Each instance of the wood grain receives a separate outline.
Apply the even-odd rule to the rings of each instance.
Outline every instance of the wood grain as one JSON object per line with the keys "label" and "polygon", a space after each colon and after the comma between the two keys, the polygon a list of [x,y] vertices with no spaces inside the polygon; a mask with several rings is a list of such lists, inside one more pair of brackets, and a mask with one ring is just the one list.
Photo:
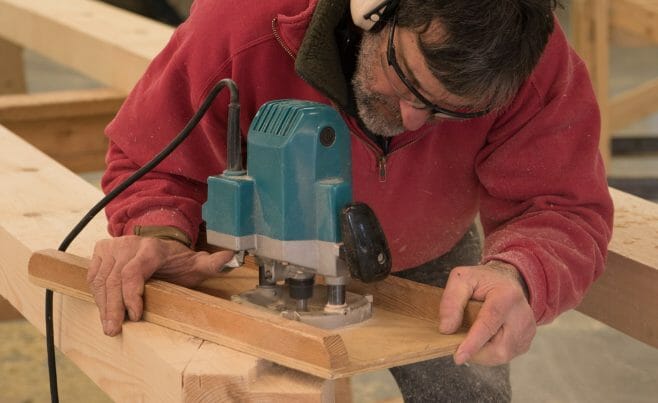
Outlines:
{"label": "wood grain", "polygon": [[[205,286],[205,290],[212,288],[216,290],[212,295],[156,280],[148,282],[144,291],[144,319],[245,352],[256,355],[286,366],[329,379],[348,376],[366,371],[410,363],[453,353],[464,336],[464,331],[454,335],[443,335],[438,332],[437,318],[420,318],[415,315],[425,311],[413,309],[409,304],[416,304],[420,307],[437,303],[430,311],[438,312],[438,294],[423,286],[398,278],[391,278],[389,284],[371,289],[375,301],[383,301],[374,308],[373,318],[359,324],[329,331],[316,328],[303,323],[285,319],[271,313],[234,303],[218,297],[249,290],[257,284],[257,272],[243,267]],[[82,299],[92,300],[85,279],[88,260],[83,258],[51,250],[34,253],[29,264],[30,279],[36,284]],[[419,289],[417,296],[408,302],[405,293]],[[388,307],[395,307],[401,303],[408,307],[392,312]]]}
{"label": "wood grain", "polygon": [[[205,386],[214,392],[215,401],[228,401],[239,390],[245,401],[267,389],[275,401],[280,390],[266,385],[279,383],[284,388],[303,388],[311,401],[329,401],[334,394],[334,382],[310,376],[299,377],[298,371],[276,368],[264,360],[236,351],[230,362],[221,366],[228,348],[147,322],[125,323],[121,336],[104,337],[95,304],[56,293],[54,302],[55,340],[58,348],[116,402],[170,402],[189,401],[198,395],[198,380],[202,379]],[[28,281],[28,260],[34,251],[58,245],[70,229],[101,196],[101,192],[4,128],[0,125],[0,181],[3,185],[3,196],[0,200],[0,294],[14,305],[27,320],[43,333],[44,327],[44,290]],[[100,215],[85,229],[71,246],[70,251],[83,256],[89,254],[96,240],[106,236],[104,218]],[[258,376],[247,378],[242,377],[245,370],[260,371]],[[287,391],[281,396],[290,396],[294,391]]]}
{"label": "wood grain", "polygon": [[164,46],[173,32],[173,28],[146,18],[97,1],[85,0],[0,0],[0,36],[18,45],[35,51],[59,63],[72,68],[111,87],[126,93],[131,90],[150,62]]}
{"label": "wood grain", "polygon": [[611,188],[615,209],[613,237],[610,243],[606,270],[599,280],[594,284],[577,310],[654,347],[658,347],[658,271],[658,204],[650,202]]}
{"label": "wood grain", "polygon": [[0,123],[68,168],[77,172],[83,172],[104,170],[105,166],[104,158],[107,151],[107,139],[104,135],[104,129],[119,109],[125,97],[117,91],[102,88],[97,89],[0,96]]}

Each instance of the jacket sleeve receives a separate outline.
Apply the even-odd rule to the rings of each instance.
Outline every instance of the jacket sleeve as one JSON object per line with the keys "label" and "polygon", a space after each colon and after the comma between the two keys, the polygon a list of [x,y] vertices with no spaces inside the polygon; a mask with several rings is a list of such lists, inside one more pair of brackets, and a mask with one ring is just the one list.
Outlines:
{"label": "jacket sleeve", "polygon": [[[240,88],[240,122],[243,145],[251,121],[262,104],[272,99],[295,98],[318,100],[319,94],[294,73],[294,61],[275,38],[272,28],[273,18],[283,12],[302,17],[290,17],[292,26],[301,36],[308,23],[310,5],[299,1],[277,2],[261,2],[257,8],[238,0],[195,0],[189,18],[177,28],[168,44],[153,60],[106,131],[111,143],[107,161],[108,165],[103,182],[106,191],[147,162],[170,142],[186,124],[218,81],[225,78],[232,78]],[[224,89],[215,99],[207,113],[185,141],[165,160],[106,209],[112,235],[132,234],[134,225],[149,226],[173,225],[184,231],[195,243],[201,218],[201,204],[206,200],[206,184],[208,176],[220,174],[226,166],[226,128],[229,91]],[[244,159],[247,146],[242,146]]]}
{"label": "jacket sleeve", "polygon": [[[133,234],[135,226],[170,226],[175,227],[186,233],[194,245],[201,222],[201,205],[206,198],[206,187],[204,183],[156,169],[138,181],[133,184],[106,207],[106,214],[109,218],[108,229],[111,235],[116,236]],[[107,194],[140,168],[128,157],[122,151],[115,143],[111,142],[108,153],[108,165],[101,184]]]}
{"label": "jacket sleeve", "polygon": [[[197,23],[209,10],[196,9],[188,21],[177,29],[165,48],[151,63],[122,106],[118,114],[105,130],[111,144],[106,159],[107,167],[102,180],[103,191],[108,192],[161,151],[183,128],[199,107],[209,91],[220,78],[231,77],[230,51],[220,45],[225,42],[218,40],[211,57],[202,57],[203,52],[208,52],[206,42],[208,24],[202,25]],[[201,222],[201,206],[206,198],[206,181],[208,176],[222,173],[226,158],[226,113],[229,95],[225,89],[219,95],[199,124],[179,147],[151,172],[126,190],[106,208],[109,232],[114,236],[133,234],[133,226],[173,226],[183,230],[195,244]],[[202,2],[206,8],[215,7],[211,2]]]}
{"label": "jacket sleeve", "polygon": [[509,108],[499,116],[485,146],[476,159],[476,169],[481,185],[481,218],[486,237],[482,262],[497,260],[512,264],[518,269],[528,285],[531,306],[538,324],[549,322],[562,312],[578,305],[588,288],[603,271],[608,243],[611,237],[613,208],[607,186],[603,163],[598,148],[600,125],[599,111],[585,66],[559,33],[554,35],[532,76],[525,84]]}

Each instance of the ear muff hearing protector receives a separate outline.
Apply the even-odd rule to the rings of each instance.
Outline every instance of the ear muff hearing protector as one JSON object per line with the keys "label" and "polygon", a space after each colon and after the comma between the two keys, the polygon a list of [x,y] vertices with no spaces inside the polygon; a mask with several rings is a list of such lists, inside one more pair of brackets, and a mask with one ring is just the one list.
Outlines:
{"label": "ear muff hearing protector", "polygon": [[352,18],[355,25],[364,30],[375,30],[383,26],[388,18],[394,13],[400,0],[351,0],[350,6]]}

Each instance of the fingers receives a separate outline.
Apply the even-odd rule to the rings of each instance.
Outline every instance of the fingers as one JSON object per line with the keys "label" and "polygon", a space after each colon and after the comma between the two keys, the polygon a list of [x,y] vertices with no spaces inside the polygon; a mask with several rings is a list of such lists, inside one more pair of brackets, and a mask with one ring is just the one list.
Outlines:
{"label": "fingers", "polygon": [[455,363],[460,365],[466,362],[499,332],[506,320],[508,307],[496,304],[505,302],[503,301],[498,301],[494,298],[486,300],[477,316],[475,321],[468,332],[466,337],[457,350],[455,354]]}
{"label": "fingers", "polygon": [[105,331],[107,319],[107,311],[106,280],[109,276],[114,266],[114,259],[108,256],[104,259],[100,256],[95,254],[90,265],[90,268],[87,275],[87,281],[96,303],[99,309],[100,317],[101,322]]}
{"label": "fingers", "polygon": [[129,247],[131,243],[118,238],[110,240],[102,240],[97,243],[87,276],[87,281],[99,310],[103,330],[106,335],[112,336],[120,334],[127,307],[131,320],[139,320],[143,307],[141,298],[143,293],[144,276],[141,270],[145,265],[140,265],[133,253],[134,249]]}
{"label": "fingers", "polygon": [[105,282],[105,293],[106,297],[105,312],[103,324],[104,333],[109,336],[114,336],[120,333],[122,324],[125,317],[125,308],[123,300],[122,285],[122,275],[121,264],[114,260],[113,266]]}
{"label": "fingers", "polygon": [[119,333],[125,314],[125,309],[123,301],[123,294],[121,290],[121,269],[122,263],[116,261],[114,257],[110,256],[103,257],[95,255],[92,261],[88,275],[87,280],[99,310],[101,322],[105,334],[113,336]]}
{"label": "fingers", "polygon": [[145,282],[155,274],[160,278],[185,286],[194,286],[206,279],[217,275],[222,267],[233,258],[234,253],[230,251],[223,251],[210,254],[206,252],[196,252],[175,241],[132,236],[126,236],[99,241],[96,245],[86,280],[98,306],[104,333],[111,336],[119,334],[127,311],[129,319],[133,321],[139,321],[144,310],[143,298]]}
{"label": "fingers", "polygon": [[129,318],[132,321],[138,321],[141,319],[143,312],[143,301],[144,287],[147,276],[144,275],[139,269],[139,265],[141,265],[140,259],[134,258],[126,264],[122,273],[121,291],[123,296],[123,302]]}
{"label": "fingers", "polygon": [[489,366],[498,365],[509,362],[515,357],[529,351],[533,339],[536,334],[536,325],[532,311],[529,306],[519,304],[514,307],[509,316],[512,320],[507,320],[501,327],[493,338],[484,344],[482,348],[473,355],[469,362]]}
{"label": "fingers", "polygon": [[473,294],[476,283],[472,280],[472,276],[469,276],[468,269],[458,267],[452,270],[449,280],[442,296],[439,308],[439,331],[444,334],[450,334],[456,332],[461,326],[463,319],[464,310],[469,300]]}
{"label": "fingers", "polygon": [[484,301],[474,322],[454,355],[455,363],[459,365],[470,362],[486,365],[497,365],[508,362],[514,357],[527,351],[536,332],[536,326],[533,312],[517,280],[483,266],[469,268],[463,267],[453,269],[441,300],[440,311],[440,325],[439,330],[443,333],[452,333],[458,330],[462,323],[464,309],[470,298]]}
{"label": "fingers", "polygon": [[218,276],[224,265],[232,259],[234,252],[230,251],[222,251],[210,254],[207,252],[195,252],[187,249],[187,251],[170,254],[162,268],[155,273],[155,277],[180,285],[187,287],[193,287],[198,285],[208,278]]}
{"label": "fingers", "polygon": [[234,252],[230,251],[221,251],[210,254],[204,253],[198,253],[195,257],[195,265],[200,273],[205,274],[210,277],[213,277],[218,275],[223,267],[235,256]]}
{"label": "fingers", "polygon": [[[499,329],[498,333],[467,361],[472,363],[489,366],[501,365],[510,361],[517,356],[526,353],[530,348],[532,340],[536,333],[536,327],[534,323],[524,329],[511,329],[505,325]],[[519,337],[522,333],[523,337]]]}

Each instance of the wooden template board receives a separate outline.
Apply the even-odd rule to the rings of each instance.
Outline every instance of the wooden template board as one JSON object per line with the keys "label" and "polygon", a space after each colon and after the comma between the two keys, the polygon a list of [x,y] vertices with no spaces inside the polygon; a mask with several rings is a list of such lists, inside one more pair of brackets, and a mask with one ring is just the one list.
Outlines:
{"label": "wooden template board", "polygon": [[[212,401],[336,401],[336,383],[281,367],[264,360],[194,337],[147,322],[127,323],[121,335],[113,338],[104,336],[95,304],[55,293],[54,305],[55,339],[57,347],[116,402],[151,402]],[[89,208],[101,198],[101,192],[4,128],[0,125],[0,182],[4,191],[0,201],[0,293],[37,329],[44,332],[44,289],[29,283],[27,270],[29,259],[34,251],[56,247]],[[70,252],[89,257],[96,240],[107,236],[105,218],[101,215],[86,228],[69,248]]]}

